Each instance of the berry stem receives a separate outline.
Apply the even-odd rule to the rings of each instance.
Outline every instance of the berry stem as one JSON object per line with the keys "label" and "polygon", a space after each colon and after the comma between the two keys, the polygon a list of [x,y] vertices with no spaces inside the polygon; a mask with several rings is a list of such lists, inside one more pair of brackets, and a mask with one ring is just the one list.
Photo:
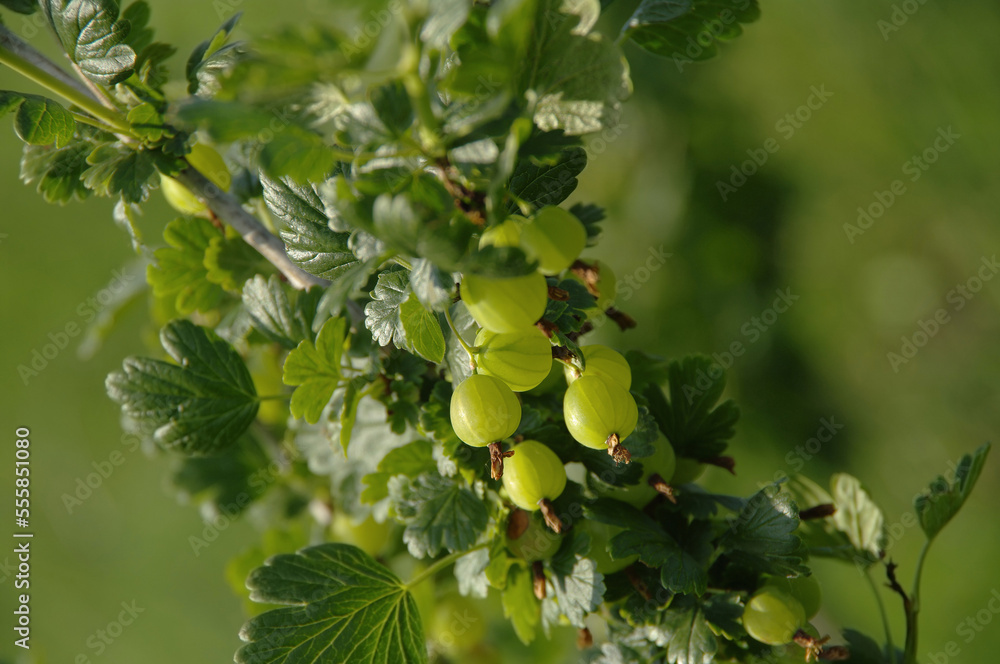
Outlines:
{"label": "berry stem", "polygon": [[546,523],[556,534],[561,534],[563,529],[563,524],[555,512],[552,504],[550,500],[546,498],[542,498],[538,503]]}
{"label": "berry stem", "polygon": [[631,460],[630,452],[624,447],[618,434],[612,432],[608,437],[606,441],[608,449],[608,454],[614,459],[616,463],[623,463],[628,464]]}
{"label": "berry stem", "polygon": [[658,473],[654,473],[649,477],[648,482],[656,491],[663,495],[672,503],[676,504],[677,502],[673,488]]}
{"label": "berry stem", "polygon": [[544,564],[539,560],[532,563],[533,590],[535,597],[540,601],[546,599],[546,579],[544,573]]}
{"label": "berry stem", "polygon": [[489,444],[488,448],[490,453],[491,469],[491,475],[492,479],[497,480],[501,479],[503,474],[503,459],[513,456],[515,452],[512,450],[505,452],[502,449],[502,443],[498,441]]}

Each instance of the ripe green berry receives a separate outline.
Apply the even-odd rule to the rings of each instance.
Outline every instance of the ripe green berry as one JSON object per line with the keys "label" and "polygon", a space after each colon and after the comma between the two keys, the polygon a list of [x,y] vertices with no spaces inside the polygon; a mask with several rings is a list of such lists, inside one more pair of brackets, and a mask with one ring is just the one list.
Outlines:
{"label": "ripe green berry", "polygon": [[477,335],[475,344],[478,348],[477,361],[478,372],[501,379],[515,392],[527,391],[537,386],[547,377],[552,365],[552,355],[551,344],[544,334],[536,328],[526,328],[522,331],[507,333],[497,333],[482,328]]}
{"label": "ripe green berry", "polygon": [[551,509],[550,501],[558,497],[565,488],[567,480],[565,469],[559,457],[546,446],[538,441],[526,440],[515,446],[512,456],[506,461],[506,471],[503,476],[503,485],[513,503],[522,509],[531,512],[541,509],[548,525],[557,533],[561,532],[562,524]]}
{"label": "ripe green berry", "polygon": [[501,223],[487,228],[482,234],[480,238],[479,247],[483,248],[487,246],[504,247],[516,247],[520,246],[521,227],[527,220],[523,217],[517,215],[513,215]]}
{"label": "ripe green berry", "polygon": [[687,484],[696,480],[703,474],[707,465],[695,459],[684,457],[679,457],[676,461],[676,466],[673,478],[670,480],[673,485]]}
{"label": "ripe green berry", "polygon": [[546,275],[554,275],[560,273],[571,265],[586,246],[587,236],[585,227],[572,213],[555,206],[541,208],[521,229],[521,245],[529,257],[539,262],[539,271]]}
{"label": "ripe green berry", "polygon": [[518,332],[532,326],[543,316],[548,298],[548,287],[544,277],[538,271],[528,275],[502,278],[492,278],[471,274],[464,275],[461,287],[462,298],[474,319],[481,327],[497,332]]}
{"label": "ripe green berry", "polygon": [[482,640],[486,632],[486,620],[480,608],[481,603],[471,598],[464,597],[456,593],[448,595],[437,603],[429,632],[432,638],[448,653],[454,656],[475,646]]}
{"label": "ripe green berry", "polygon": [[622,501],[639,508],[645,507],[659,493],[666,495],[670,500],[674,500],[670,482],[674,472],[676,458],[672,447],[662,434],[654,444],[655,451],[653,455],[638,460],[642,465],[643,473],[639,482],[634,485],[620,486],[603,484],[599,485],[598,494]]}
{"label": "ripe green berry", "polygon": [[636,402],[629,392],[616,383],[599,376],[582,376],[573,382],[567,390],[564,399],[564,418],[570,434],[581,444],[594,449],[605,449],[619,462],[628,462],[630,456],[621,443],[637,427],[638,413]]}
{"label": "ripe green berry", "polygon": [[795,635],[806,623],[806,615],[802,604],[790,595],[772,586],[764,586],[753,595],[746,605],[743,615],[743,624],[748,634],[757,641],[769,645],[776,646],[790,643]]}
{"label": "ripe green berry", "polygon": [[790,578],[784,577],[772,577],[768,579],[765,585],[775,587],[799,601],[803,607],[807,620],[812,619],[818,612],[822,603],[822,591],[819,583],[814,575]]}
{"label": "ripe green berry", "polygon": [[527,517],[527,528],[516,537],[512,538],[509,528],[507,533],[506,542],[507,548],[516,556],[528,562],[547,560],[557,552],[563,541],[562,536],[554,533],[545,527],[543,519],[538,511],[528,514],[524,512],[517,513]]}
{"label": "ripe green berry", "polygon": [[[616,351],[604,345],[587,345],[580,348],[585,360],[585,369],[581,375],[587,376],[592,375],[600,376],[612,380],[626,390],[630,389],[631,383],[631,369],[625,357]],[[565,365],[566,380],[570,384],[580,375],[575,367]]]}
{"label": "ripe green berry", "polygon": [[468,445],[475,447],[489,446],[491,455],[491,476],[498,480],[503,474],[503,453],[499,442],[513,434],[520,423],[521,411],[520,403],[511,389],[501,379],[481,374],[473,374],[454,389],[450,405],[451,424],[457,436]]}
{"label": "ripe green berry", "polygon": [[580,526],[582,530],[590,535],[591,543],[587,556],[595,561],[597,572],[606,575],[620,571],[638,560],[638,555],[632,555],[625,558],[612,558],[607,549],[609,541],[624,529],[594,521],[585,521]]}

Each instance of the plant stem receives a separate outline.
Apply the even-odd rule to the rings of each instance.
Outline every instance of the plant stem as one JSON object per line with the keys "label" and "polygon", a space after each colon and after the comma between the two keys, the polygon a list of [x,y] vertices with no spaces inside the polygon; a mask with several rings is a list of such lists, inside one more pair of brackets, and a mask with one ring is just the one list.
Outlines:
{"label": "plant stem", "polygon": [[74,111],[70,111],[71,114],[78,123],[85,124],[99,129],[106,132],[113,134],[117,132],[116,129],[98,120],[86,115]]}
{"label": "plant stem", "polygon": [[69,86],[76,89],[80,94],[89,95],[89,90],[79,81],[21,39],[7,27],[0,25],[0,50],[6,50],[24,59]]}
{"label": "plant stem", "polygon": [[483,542],[465,551],[457,552],[451,554],[435,562],[419,573],[408,582],[404,583],[404,588],[409,589],[413,587],[442,569],[452,564],[462,557],[468,554],[488,547],[490,542]]}
{"label": "plant stem", "polygon": [[870,569],[865,569],[865,577],[869,584],[875,597],[881,617],[884,629],[886,641],[889,652],[889,658],[890,664],[896,664],[896,652],[886,609],[877,586],[871,576]]}
{"label": "plant stem", "polygon": [[71,85],[44,69],[6,48],[0,48],[0,64],[4,64],[28,79],[56,94],[112,127],[117,132],[131,135],[130,127],[124,121],[120,114],[104,107],[88,95],[84,94],[76,87]]}
{"label": "plant stem", "polygon": [[919,554],[915,569],[913,585],[910,595],[910,600],[906,618],[907,631],[904,655],[904,664],[916,664],[916,654],[918,639],[918,616],[920,609],[919,591],[922,571],[931,542],[927,540],[923,545]]}
{"label": "plant stem", "polygon": [[283,242],[265,228],[263,224],[245,210],[236,198],[216,186],[197,170],[190,167],[173,176],[177,180],[193,193],[203,200],[213,212],[236,230],[242,238],[284,274],[292,285],[299,289],[305,289],[311,286],[326,287],[330,285],[329,281],[303,271],[288,258]]}
{"label": "plant stem", "polygon": [[471,364],[474,370],[477,368],[474,349],[463,339],[452,319],[449,308],[445,307],[444,313],[449,326],[452,332],[460,344],[466,351],[469,355]]}

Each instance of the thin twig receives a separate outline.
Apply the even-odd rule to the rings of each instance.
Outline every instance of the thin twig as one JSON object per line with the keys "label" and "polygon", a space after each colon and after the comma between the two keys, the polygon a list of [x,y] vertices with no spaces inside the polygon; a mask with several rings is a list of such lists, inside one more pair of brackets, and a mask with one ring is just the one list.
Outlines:
{"label": "thin twig", "polygon": [[7,27],[0,25],[0,48],[4,48],[21,57],[66,85],[75,89],[83,95],[92,96],[87,88],[77,79],[61,68],[20,38]]}
{"label": "thin twig", "polygon": [[301,290],[313,286],[327,287],[331,283],[327,280],[307,273],[292,262],[286,254],[284,245],[278,237],[269,232],[263,224],[252,215],[246,211],[235,197],[223,191],[194,168],[187,168],[173,177],[205,202],[214,213],[238,232],[242,238],[284,274],[292,285]]}

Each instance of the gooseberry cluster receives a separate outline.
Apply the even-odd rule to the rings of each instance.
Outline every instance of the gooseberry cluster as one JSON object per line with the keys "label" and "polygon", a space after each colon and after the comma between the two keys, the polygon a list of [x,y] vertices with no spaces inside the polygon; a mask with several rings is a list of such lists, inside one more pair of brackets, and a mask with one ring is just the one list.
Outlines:
{"label": "gooseberry cluster", "polygon": [[[536,389],[552,372],[553,346],[543,326],[537,325],[545,312],[550,290],[545,278],[568,272],[586,285],[595,299],[594,313],[609,305],[615,276],[599,262],[589,265],[576,260],[588,241],[585,226],[572,213],[555,206],[546,206],[529,218],[513,215],[482,232],[479,246],[518,247],[538,266],[531,274],[498,278],[468,273],[461,280],[461,296],[472,316],[481,328],[470,351],[475,374],[455,387],[451,403],[452,424],[458,437],[470,446],[490,448],[492,478],[503,478],[504,460],[515,453],[502,450],[502,441],[517,430],[521,413],[516,393]],[[631,456],[621,443],[637,426],[638,408],[630,393],[631,371],[624,357],[610,348],[596,345],[582,347],[577,358],[571,353],[558,353],[564,364],[568,387],[564,400],[564,417],[568,431],[580,444],[597,449],[607,449],[617,462],[628,462]],[[539,444],[522,443],[517,449],[541,463],[546,458]],[[534,498],[521,507],[536,510],[538,500],[556,497],[563,487],[559,484],[557,493],[524,491]],[[526,463],[517,463],[512,486],[532,485],[518,477],[529,471]]]}

